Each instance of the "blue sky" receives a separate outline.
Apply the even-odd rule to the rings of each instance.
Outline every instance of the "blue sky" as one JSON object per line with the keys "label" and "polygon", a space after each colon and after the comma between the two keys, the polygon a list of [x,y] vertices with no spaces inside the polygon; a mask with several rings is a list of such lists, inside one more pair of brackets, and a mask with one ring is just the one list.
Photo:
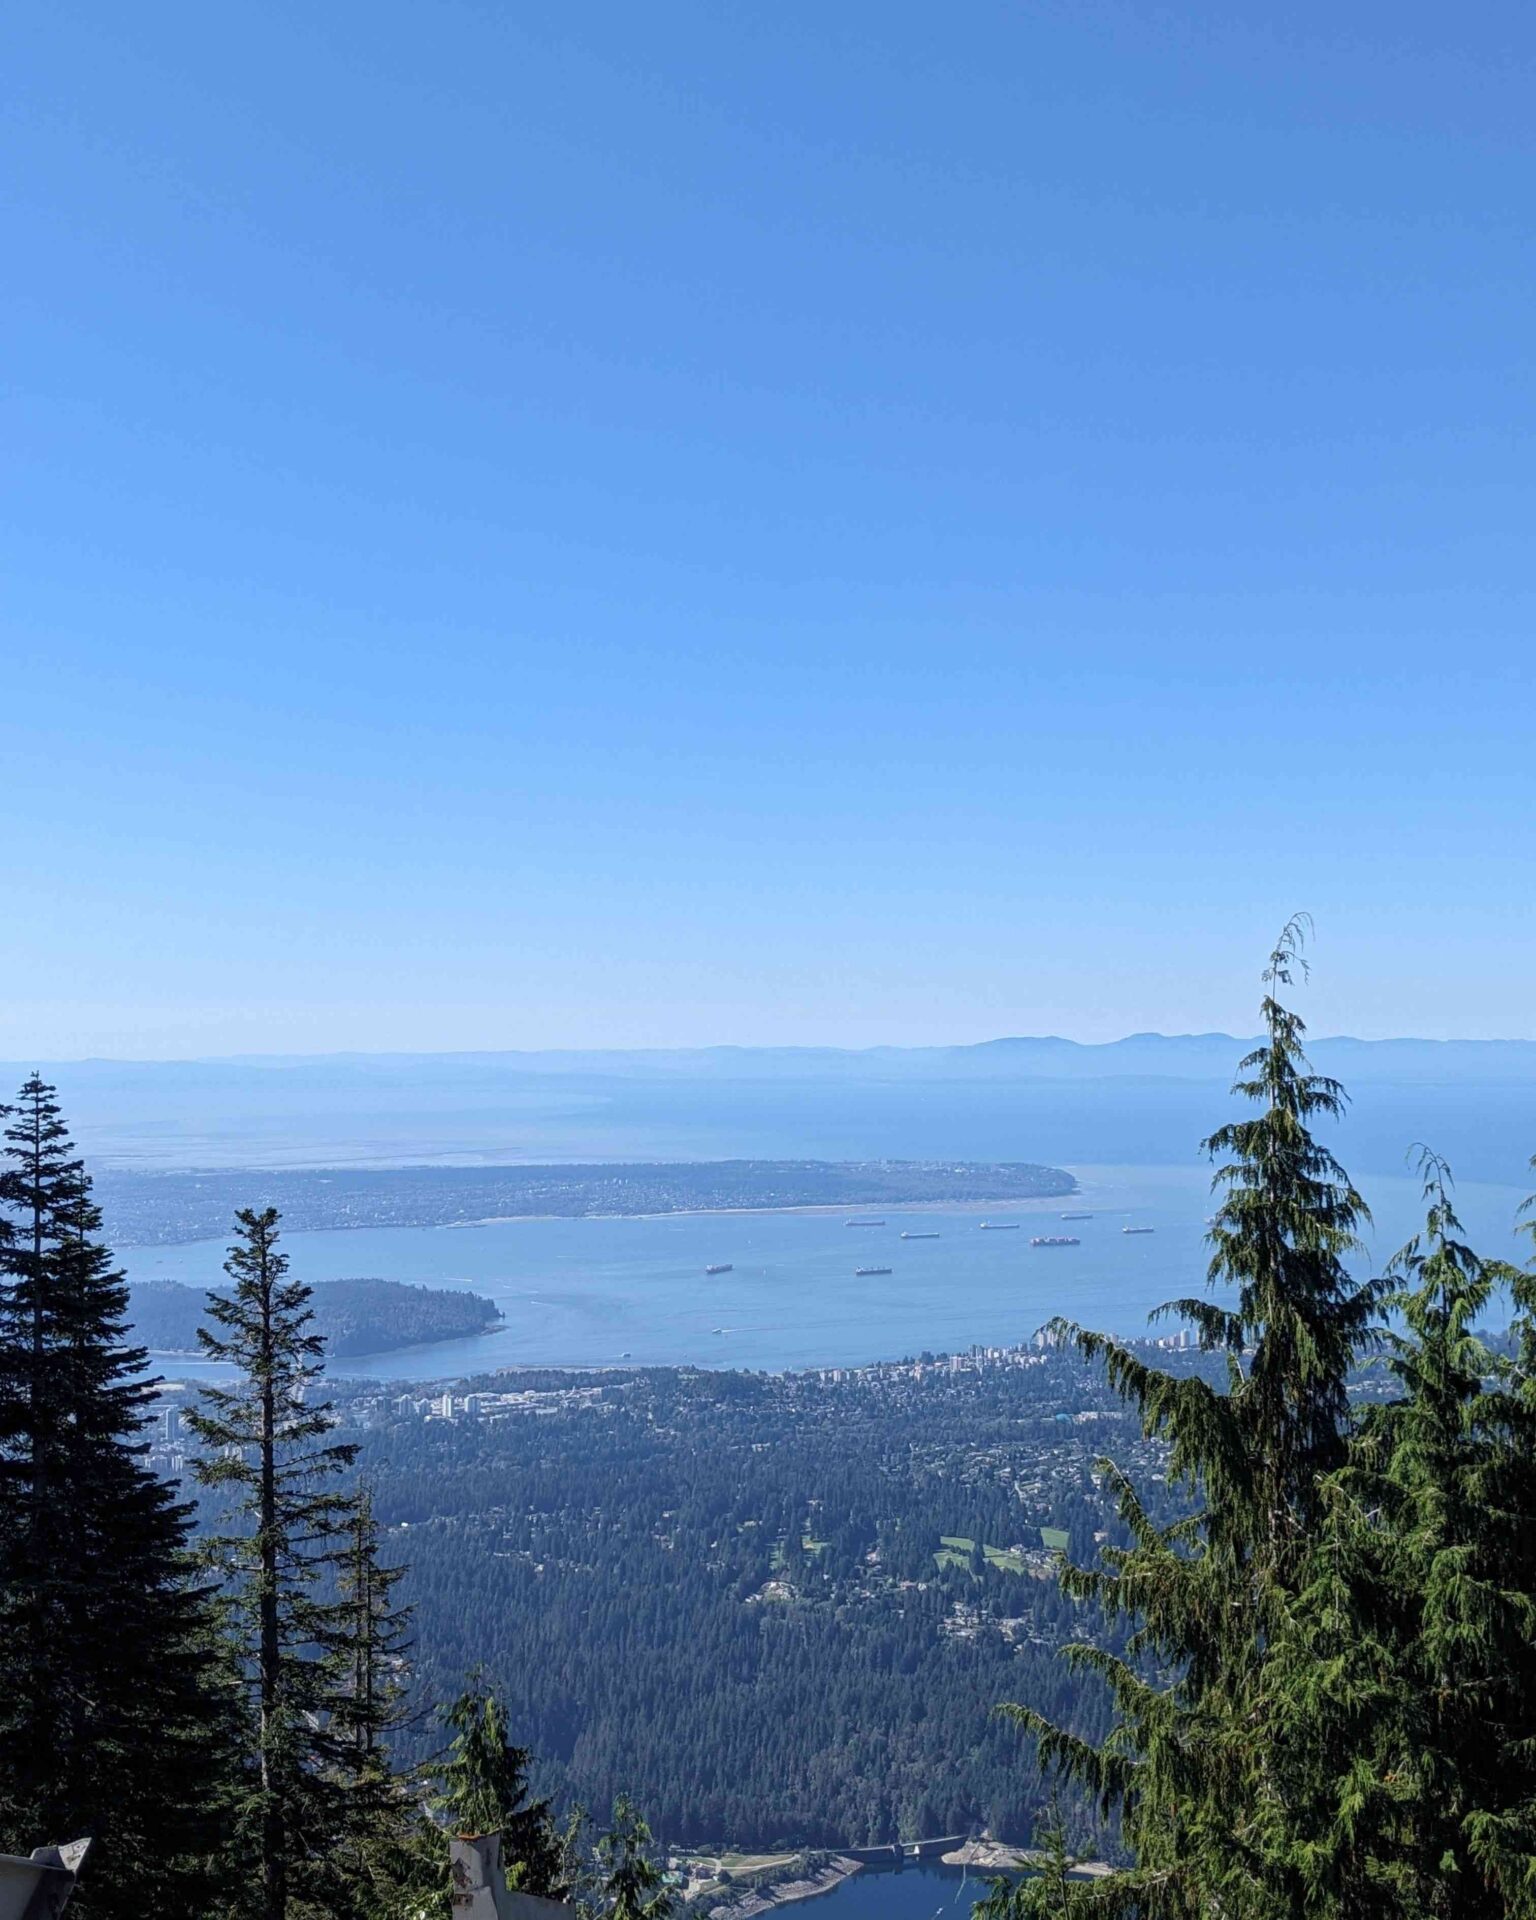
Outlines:
{"label": "blue sky", "polygon": [[1248,1029],[1269,936],[1293,907],[1317,915],[1314,1030],[1533,1035],[1533,415],[1536,24],[1516,5],[1000,4],[486,4],[18,5],[0,26],[6,92],[0,552],[7,935],[0,949],[0,1054],[25,1057],[480,1046],[969,1040],[1004,1032]]}

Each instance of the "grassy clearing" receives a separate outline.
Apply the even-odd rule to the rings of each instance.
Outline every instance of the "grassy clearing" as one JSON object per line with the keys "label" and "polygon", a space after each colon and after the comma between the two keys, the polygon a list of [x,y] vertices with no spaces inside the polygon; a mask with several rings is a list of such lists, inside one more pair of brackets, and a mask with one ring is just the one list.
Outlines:
{"label": "grassy clearing", "polygon": [[1042,1544],[1045,1550],[1066,1552],[1069,1546],[1069,1537],[1066,1531],[1058,1528],[1042,1527],[1040,1533]]}
{"label": "grassy clearing", "polygon": [[999,1549],[988,1546],[984,1548],[984,1554],[988,1564],[1015,1574],[1022,1574],[1025,1570],[1025,1563],[1021,1555],[1016,1551]]}
{"label": "grassy clearing", "polygon": [[[940,1568],[950,1566],[968,1569],[976,1545],[972,1539],[961,1536],[941,1536],[941,1546],[934,1556]],[[1025,1562],[1018,1552],[983,1544],[982,1553],[987,1565],[1015,1574],[1024,1574]]]}
{"label": "grassy clearing", "polygon": [[[803,1535],[801,1543],[803,1552],[817,1557],[829,1550],[829,1541],[818,1540],[809,1535]],[[783,1571],[786,1564],[783,1540],[781,1540],[775,1544],[770,1557],[770,1564],[775,1571]]]}

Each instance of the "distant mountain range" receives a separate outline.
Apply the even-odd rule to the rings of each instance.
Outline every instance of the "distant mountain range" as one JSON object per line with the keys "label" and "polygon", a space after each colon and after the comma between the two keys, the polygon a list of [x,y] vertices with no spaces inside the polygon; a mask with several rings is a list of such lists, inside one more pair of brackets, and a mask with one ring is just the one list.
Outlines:
{"label": "distant mountain range", "polygon": [[[1231,1110],[1227,1091],[1250,1040],[1223,1034],[1147,1034],[1092,1045],[1049,1036],[1003,1038],[973,1045],[905,1048],[735,1048],[269,1056],[186,1062],[82,1061],[47,1067],[87,1154],[122,1168],[312,1167],[747,1159],[1031,1161],[1059,1165],[1182,1161]],[[1462,1176],[1519,1181],[1536,1146],[1536,1042],[1334,1038],[1318,1038],[1309,1049],[1315,1069],[1341,1078],[1356,1103],[1343,1137],[1354,1164],[1401,1172],[1407,1147],[1425,1139],[1447,1154]],[[21,1081],[32,1062],[0,1067],[0,1086]]]}
{"label": "distant mountain range", "polygon": [[[1102,1043],[1082,1043],[1056,1036],[1009,1036],[967,1045],[861,1048],[719,1046],[669,1049],[549,1050],[229,1056],[202,1060],[146,1061],[87,1059],[44,1068],[80,1086],[121,1087],[150,1083],[206,1088],[252,1083],[253,1078],[280,1075],[294,1084],[423,1080],[471,1083],[530,1076],[730,1079],[747,1078],[1098,1078],[1128,1076],[1206,1078],[1227,1075],[1255,1040],[1222,1033],[1173,1035],[1145,1032]],[[1316,1069],[1368,1077],[1515,1081],[1536,1078],[1536,1040],[1431,1040],[1407,1037],[1370,1040],[1326,1035],[1309,1044]],[[18,1078],[31,1071],[30,1063],[0,1064],[0,1074]]]}

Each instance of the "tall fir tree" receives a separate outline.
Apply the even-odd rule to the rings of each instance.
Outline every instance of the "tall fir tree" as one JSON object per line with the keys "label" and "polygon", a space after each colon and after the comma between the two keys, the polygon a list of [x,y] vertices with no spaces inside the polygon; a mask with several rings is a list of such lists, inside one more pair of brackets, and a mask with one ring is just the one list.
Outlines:
{"label": "tall fir tree", "polygon": [[1367,1407],[1343,1469],[1319,1483],[1325,1508],[1297,1599],[1264,1655],[1265,1742],[1278,1790],[1266,1811],[1274,1883],[1289,1890],[1296,1910],[1342,1920],[1419,1916],[1484,1920],[1536,1912],[1536,1595],[1531,1582],[1530,1428],[1512,1370],[1474,1331],[1500,1289],[1520,1279],[1508,1264],[1484,1261],[1462,1239],[1443,1162],[1423,1154],[1426,1224],[1388,1267],[1403,1331],[1388,1336],[1397,1398]]}
{"label": "tall fir tree", "polygon": [[346,1712],[352,1609],[335,1584],[347,1558],[352,1501],[336,1480],[353,1462],[358,1448],[333,1439],[334,1409],[314,1391],[323,1369],[323,1339],[311,1330],[310,1289],[289,1277],[275,1209],[237,1213],[237,1236],[224,1267],[234,1287],[207,1297],[212,1327],[198,1330],[205,1355],[237,1369],[237,1384],[203,1388],[203,1406],[188,1417],[205,1450],[195,1469],[202,1484],[223,1496],[233,1529],[210,1537],[206,1550],[226,1581],[229,1615],[246,1674],[254,1750],[240,1799],[240,1825],[252,1860],[249,1907],[255,1920],[289,1920],[326,1910],[333,1845],[343,1816],[340,1773],[349,1745],[333,1716]]}
{"label": "tall fir tree", "polygon": [[[1162,1310],[1197,1326],[1203,1348],[1227,1354],[1226,1392],[1194,1376],[1164,1373],[1115,1340],[1059,1323],[1057,1333],[1106,1366],[1111,1383],[1138,1408],[1145,1433],[1167,1442],[1170,1482],[1192,1496],[1193,1512],[1165,1528],[1152,1523],[1128,1478],[1101,1462],[1133,1544],[1104,1550],[1102,1567],[1065,1569],[1064,1589],[1133,1627],[1126,1658],[1085,1643],[1065,1650],[1077,1669],[1099,1673],[1115,1700],[1116,1726],[1102,1747],[1088,1745],[1022,1705],[1006,1711],[1038,1740],[1042,1761],[1076,1779],[1107,1812],[1118,1812],[1135,1866],[1070,1894],[1072,1909],[1193,1920],[1218,1912],[1265,1918],[1290,1911],[1272,1880],[1264,1812],[1276,1793],[1262,1736],[1261,1655],[1284,1621],[1318,1517],[1318,1478],[1343,1460],[1349,1367],[1374,1336],[1383,1282],[1353,1280],[1346,1268],[1366,1206],[1312,1126],[1343,1111],[1343,1089],[1307,1069],[1303,1023],[1277,996],[1303,967],[1304,918],[1285,927],[1264,973],[1263,1042],[1241,1062],[1234,1092],[1259,1110],[1218,1130],[1205,1145],[1218,1163],[1214,1183],[1222,1198],[1211,1229],[1210,1281],[1233,1290],[1232,1302],[1180,1299]],[[1038,1900],[1026,1883],[1016,1894],[1020,1913]]]}
{"label": "tall fir tree", "polygon": [[652,1836],[649,1826],[629,1799],[622,1795],[614,1802],[609,1827],[598,1836],[592,1853],[596,1895],[591,1911],[602,1920],[668,1920],[676,1905],[661,1868],[652,1857]]}
{"label": "tall fir tree", "polygon": [[406,1674],[409,1649],[410,1609],[394,1600],[394,1591],[409,1570],[404,1565],[388,1564],[381,1557],[380,1534],[369,1490],[361,1486],[353,1496],[345,1520],[345,1538],[338,1564],[347,1674],[333,1713],[332,1730],[337,1736],[342,1762],[350,1774],[362,1779],[381,1768],[387,1771],[390,1738],[408,1719]]}
{"label": "tall fir tree", "polygon": [[524,1892],[561,1899],[568,1889],[569,1850],[546,1799],[531,1799],[529,1785],[530,1751],[511,1743],[505,1704],[475,1675],[466,1690],[442,1713],[452,1737],[446,1757],[434,1769],[439,1785],[433,1808],[450,1830],[471,1835],[499,1832],[509,1885]]}
{"label": "tall fir tree", "polygon": [[6,1218],[0,1237],[0,1848],[26,1853],[35,1844],[89,1834],[97,1843],[77,1901],[81,1914],[154,1913],[194,1920],[212,1906],[222,1785],[228,1777],[230,1702],[221,1689],[208,1597],[191,1576],[188,1508],[144,1464],[151,1386],[144,1377],[146,1355],[127,1341],[127,1286],[98,1237],[100,1217],[50,1086],[34,1075],[8,1113],[0,1194]]}
{"label": "tall fir tree", "polygon": [[408,1569],[382,1559],[379,1529],[368,1490],[360,1487],[352,1500],[337,1574],[341,1607],[339,1691],[329,1717],[338,1795],[330,1871],[335,1912],[370,1920],[416,1913],[441,1875],[411,1779],[393,1770],[390,1744],[411,1718],[408,1694],[409,1610],[393,1597]]}

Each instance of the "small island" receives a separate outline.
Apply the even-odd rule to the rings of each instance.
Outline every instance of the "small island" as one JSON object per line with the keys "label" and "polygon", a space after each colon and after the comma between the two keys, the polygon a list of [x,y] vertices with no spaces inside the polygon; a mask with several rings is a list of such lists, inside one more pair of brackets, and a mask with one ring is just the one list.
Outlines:
{"label": "small island", "polygon": [[[328,1354],[334,1358],[363,1356],[477,1335],[499,1324],[503,1316],[491,1300],[468,1291],[427,1287],[365,1276],[318,1282],[313,1287],[314,1331],[326,1338]],[[133,1338],[156,1354],[191,1353],[198,1351],[197,1328],[204,1320],[208,1295],[204,1290],[171,1282],[144,1282],[131,1286],[129,1311]]]}

